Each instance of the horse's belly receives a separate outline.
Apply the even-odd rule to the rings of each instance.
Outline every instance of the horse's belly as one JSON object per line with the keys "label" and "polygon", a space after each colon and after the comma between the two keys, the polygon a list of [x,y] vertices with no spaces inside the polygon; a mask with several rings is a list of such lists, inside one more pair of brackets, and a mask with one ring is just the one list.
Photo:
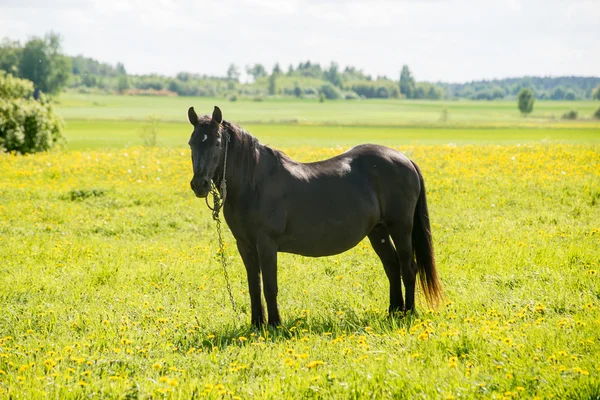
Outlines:
{"label": "horse's belly", "polygon": [[327,256],[341,253],[354,247],[370,232],[377,222],[377,218],[364,218],[360,221],[356,220],[352,220],[352,215],[340,220],[334,220],[330,219],[319,221],[313,221],[313,224],[303,224],[302,229],[294,229],[286,232],[281,238],[279,247],[279,251],[314,257]]}

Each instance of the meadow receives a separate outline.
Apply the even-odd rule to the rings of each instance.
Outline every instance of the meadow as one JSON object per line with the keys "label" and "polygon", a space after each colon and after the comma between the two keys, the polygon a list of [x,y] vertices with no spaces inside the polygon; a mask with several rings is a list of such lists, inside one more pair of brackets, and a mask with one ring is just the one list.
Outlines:
{"label": "meadow", "polygon": [[[281,327],[252,329],[245,271],[230,233],[224,235],[235,309],[231,307],[219,259],[215,225],[203,200],[195,198],[189,187],[191,165],[186,144],[191,129],[172,114],[158,129],[158,147],[143,147],[138,133],[153,99],[139,99],[117,118],[88,104],[75,114],[69,102],[81,104],[88,100],[74,96],[61,100],[58,110],[67,118],[67,148],[29,156],[0,155],[0,340],[0,397],[11,398],[261,398],[600,398],[600,264],[600,150],[598,125],[590,121],[528,120],[508,115],[508,104],[486,105],[492,115],[477,121],[464,109],[464,122],[449,126],[433,120],[419,124],[406,114],[356,126],[353,117],[335,110],[348,103],[329,103],[326,115],[347,120],[327,125],[309,108],[305,123],[282,123],[301,114],[290,111],[312,106],[303,102],[275,104],[248,102],[254,111],[269,106],[279,116],[272,121],[244,117],[253,113],[241,101],[221,107],[227,120],[227,109],[262,141],[281,148],[292,157],[306,162],[330,157],[359,142],[384,143],[403,152],[420,165],[425,178],[439,272],[444,290],[443,304],[431,309],[418,293],[418,313],[402,318],[387,317],[388,284],[381,264],[366,240],[349,252],[324,259],[281,254],[279,263]],[[167,111],[195,105],[198,112],[209,112],[215,100],[160,99]],[[419,104],[360,102],[369,116],[382,106],[420,109]],[[109,96],[96,101],[114,102]]]}

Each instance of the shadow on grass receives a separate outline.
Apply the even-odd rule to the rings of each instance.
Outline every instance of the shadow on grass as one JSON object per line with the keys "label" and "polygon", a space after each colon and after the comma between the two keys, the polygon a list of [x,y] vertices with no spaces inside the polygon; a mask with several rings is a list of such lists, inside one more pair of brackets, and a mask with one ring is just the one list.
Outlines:
{"label": "shadow on grass", "polygon": [[358,313],[352,310],[347,310],[334,315],[308,315],[304,313],[295,318],[289,318],[280,325],[275,327],[266,325],[260,328],[256,328],[250,324],[250,315],[244,315],[245,319],[242,323],[225,324],[215,329],[208,328],[191,331],[179,331],[174,334],[173,343],[181,352],[185,353],[192,349],[201,349],[206,351],[221,350],[231,347],[258,346],[283,342],[295,339],[299,340],[306,337],[320,337],[325,340],[331,340],[343,336],[377,334],[382,335],[394,333],[402,329],[409,329],[419,317],[417,312],[390,315],[386,312],[368,310]]}

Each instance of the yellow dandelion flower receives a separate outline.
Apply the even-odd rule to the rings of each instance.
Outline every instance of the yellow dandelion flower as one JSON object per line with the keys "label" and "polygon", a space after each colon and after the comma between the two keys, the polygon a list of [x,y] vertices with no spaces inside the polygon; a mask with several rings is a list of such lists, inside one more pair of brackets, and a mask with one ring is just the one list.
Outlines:
{"label": "yellow dandelion flower", "polygon": [[309,369],[315,368],[319,366],[320,365],[324,365],[325,363],[325,362],[318,360],[314,360],[316,361],[311,361],[306,364],[306,367]]}

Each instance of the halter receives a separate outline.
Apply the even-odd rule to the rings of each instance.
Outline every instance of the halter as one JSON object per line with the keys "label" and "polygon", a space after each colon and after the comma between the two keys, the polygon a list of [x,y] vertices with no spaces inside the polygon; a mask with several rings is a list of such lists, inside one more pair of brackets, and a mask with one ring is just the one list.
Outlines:
{"label": "halter", "polygon": [[[212,211],[212,215],[214,220],[218,220],[220,210],[224,205],[227,196],[226,175],[226,171],[228,151],[228,146],[230,139],[230,135],[226,130],[223,132],[225,140],[225,149],[224,156],[222,177],[221,182],[218,188],[217,187],[211,178],[211,188],[210,192],[213,196],[213,206],[211,207],[208,201],[208,195],[205,199],[208,208]],[[223,127],[219,123],[219,128]]]}

